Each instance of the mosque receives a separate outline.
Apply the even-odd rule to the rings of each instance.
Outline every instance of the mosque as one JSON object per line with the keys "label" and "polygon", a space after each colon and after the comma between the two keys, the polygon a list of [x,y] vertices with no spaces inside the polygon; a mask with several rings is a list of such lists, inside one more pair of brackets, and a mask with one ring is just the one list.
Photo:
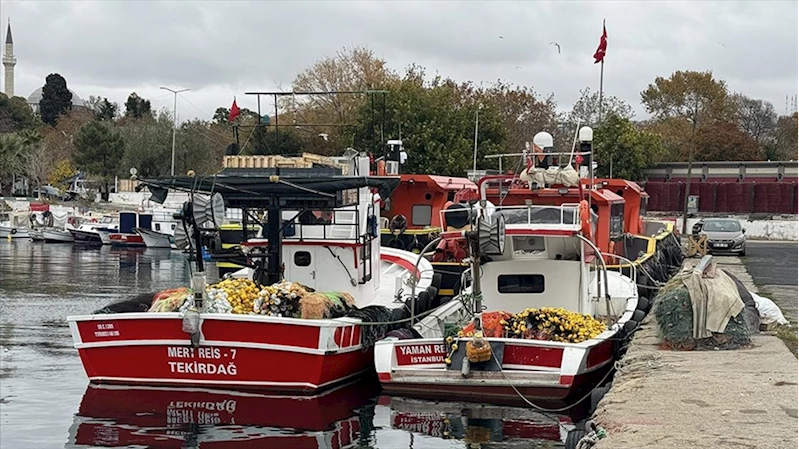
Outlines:
{"label": "mosque", "polygon": [[[11,30],[10,19],[9,21],[6,36],[4,50],[2,57],[2,63],[4,67],[4,92],[6,96],[10,98],[15,95],[14,88],[14,69],[17,61],[14,52],[14,44]],[[35,113],[39,108],[39,103],[42,97],[43,86],[36,90],[27,97],[27,101]],[[75,92],[70,89],[72,96],[72,109],[85,107],[85,103]]]}

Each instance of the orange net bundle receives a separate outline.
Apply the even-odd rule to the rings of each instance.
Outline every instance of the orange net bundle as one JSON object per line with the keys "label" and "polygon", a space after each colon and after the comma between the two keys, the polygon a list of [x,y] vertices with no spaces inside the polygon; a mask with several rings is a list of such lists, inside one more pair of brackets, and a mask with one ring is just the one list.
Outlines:
{"label": "orange net bundle", "polygon": [[[499,311],[497,312],[486,312],[482,313],[482,322],[481,320],[483,335],[485,337],[489,337],[500,338],[505,336],[505,330],[502,321],[506,321],[512,316],[509,312]],[[472,336],[475,332],[473,320],[470,324],[463,328],[462,332],[466,336]]]}

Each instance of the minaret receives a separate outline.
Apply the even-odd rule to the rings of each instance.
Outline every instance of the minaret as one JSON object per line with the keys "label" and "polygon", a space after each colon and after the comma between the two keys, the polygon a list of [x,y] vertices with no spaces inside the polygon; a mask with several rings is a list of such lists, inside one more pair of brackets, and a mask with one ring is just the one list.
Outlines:
{"label": "minaret", "polygon": [[10,98],[14,96],[14,67],[16,63],[16,59],[14,55],[13,45],[13,41],[10,24],[10,19],[9,19],[5,43],[5,49],[1,60],[5,70],[5,82],[4,86],[6,95]]}

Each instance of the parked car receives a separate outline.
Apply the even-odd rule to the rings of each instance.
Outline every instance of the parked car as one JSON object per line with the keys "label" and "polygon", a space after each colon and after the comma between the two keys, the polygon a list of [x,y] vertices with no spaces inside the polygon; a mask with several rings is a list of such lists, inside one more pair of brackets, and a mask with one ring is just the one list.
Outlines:
{"label": "parked car", "polygon": [[720,254],[724,253],[745,256],[746,248],[746,243],[745,228],[742,228],[738,220],[730,218],[704,218],[695,224],[692,228],[692,234],[696,235],[703,234],[707,236],[708,247],[708,251],[713,254]]}

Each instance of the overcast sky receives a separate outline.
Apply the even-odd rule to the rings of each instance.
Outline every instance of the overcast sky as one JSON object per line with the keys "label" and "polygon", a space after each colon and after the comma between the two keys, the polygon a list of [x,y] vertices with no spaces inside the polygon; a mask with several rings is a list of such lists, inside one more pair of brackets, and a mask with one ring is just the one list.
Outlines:
{"label": "overcast sky", "polygon": [[[786,95],[797,94],[797,1],[714,1],[526,2],[363,1],[159,2],[155,1],[71,2],[2,1],[0,13],[3,23],[10,17],[16,52],[16,95],[29,96],[51,71],[61,73],[79,97],[104,96],[122,104],[132,90],[152,101],[154,108],[172,107],[172,95],[158,87],[191,88],[178,103],[179,118],[210,118],[217,106],[229,106],[236,94],[239,106],[255,108],[254,98],[243,95],[245,91],[288,89],[296,73],[345,46],[367,45],[399,72],[413,62],[453,79],[491,82],[500,79],[533,87],[539,94],[554,94],[561,110],[569,110],[582,87],[599,88],[600,66],[591,59],[600,38],[603,17],[607,22],[608,39],[604,91],[633,104],[638,118],[644,118],[639,93],[658,76],[669,76],[674,70],[711,70],[733,90],[772,102],[780,114],[785,112]],[[561,55],[551,41],[560,43]]]}

